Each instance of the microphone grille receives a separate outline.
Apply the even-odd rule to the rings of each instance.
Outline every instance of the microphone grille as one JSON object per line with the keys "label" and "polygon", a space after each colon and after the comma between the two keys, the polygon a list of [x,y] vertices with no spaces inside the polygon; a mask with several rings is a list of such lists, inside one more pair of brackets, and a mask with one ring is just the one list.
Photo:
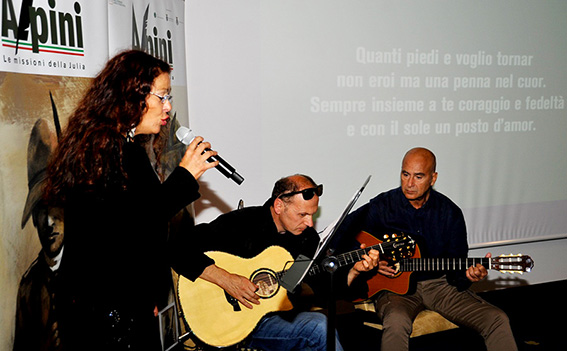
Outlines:
{"label": "microphone grille", "polygon": [[188,146],[191,142],[195,137],[195,136],[191,129],[187,128],[188,127],[180,126],[176,132],[176,136],[179,141]]}

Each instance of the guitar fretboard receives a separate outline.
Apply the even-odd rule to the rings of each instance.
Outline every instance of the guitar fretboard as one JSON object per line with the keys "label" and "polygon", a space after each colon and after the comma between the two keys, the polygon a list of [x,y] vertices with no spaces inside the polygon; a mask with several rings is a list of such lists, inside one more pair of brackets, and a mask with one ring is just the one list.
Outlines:
{"label": "guitar fretboard", "polygon": [[415,258],[411,259],[404,259],[399,262],[399,271],[405,272],[410,271],[448,271],[465,270],[472,266],[479,264],[483,265],[485,268],[490,269],[491,261],[490,263],[490,258]]}
{"label": "guitar fretboard", "polygon": [[[339,267],[341,267],[358,262],[358,261],[362,260],[362,256],[368,253],[372,249],[377,249],[380,253],[384,253],[384,248],[382,247],[383,243],[360,249],[356,250],[342,254],[336,256],[337,262]],[[314,264],[310,269],[308,273],[310,276],[318,274],[324,270],[319,264]]]}
{"label": "guitar fretboard", "polygon": [[[413,254],[415,247],[415,242],[409,237],[404,235],[402,236],[392,236],[392,238],[386,241],[361,249],[354,250],[346,253],[340,254],[335,256],[337,268],[354,264],[363,259],[363,256],[373,249],[379,251],[380,255],[397,259],[411,256]],[[320,262],[314,262],[307,273],[307,275],[312,276],[320,273],[326,270]],[[280,280],[287,271],[287,269],[276,273],[277,276]]]}
{"label": "guitar fretboard", "polygon": [[[363,255],[368,253],[372,248],[379,250],[381,250],[381,243],[364,249],[360,249],[336,256],[339,268],[349,264],[353,264],[361,260]],[[314,263],[309,270],[307,274],[309,276],[313,276],[318,274],[324,271],[324,270],[321,264]],[[279,279],[288,271],[284,270],[276,273]]]}

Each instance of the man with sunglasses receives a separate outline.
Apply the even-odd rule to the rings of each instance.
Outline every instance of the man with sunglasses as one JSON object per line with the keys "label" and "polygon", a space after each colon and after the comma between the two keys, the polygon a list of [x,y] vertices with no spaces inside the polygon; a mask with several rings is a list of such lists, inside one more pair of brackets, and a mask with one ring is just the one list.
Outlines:
{"label": "man with sunglasses", "polygon": [[[207,251],[224,251],[240,257],[249,258],[254,257],[270,246],[280,246],[286,249],[294,258],[301,254],[312,257],[319,243],[319,236],[313,227],[314,223],[313,218],[318,209],[319,198],[323,193],[323,185],[317,185],[309,176],[296,174],[279,180],[275,183],[271,196],[263,206],[248,207],[224,214],[210,223],[198,225],[174,247],[181,251],[191,247],[198,252],[191,261],[179,262],[173,265],[176,271],[191,280],[204,279],[219,286],[236,299],[247,309],[263,303],[257,293],[258,287],[246,277],[229,273],[222,267],[218,267],[215,262],[203,253]],[[292,311],[274,313],[263,317],[247,340],[246,347],[253,349],[272,350],[326,350],[326,317],[320,313],[306,311],[300,300],[296,298],[298,292],[294,292],[292,299],[294,307]],[[369,270],[377,266],[378,253],[375,249],[371,251],[351,268],[339,269],[335,274],[336,286],[335,290],[338,295],[347,295],[354,280],[361,272]],[[304,281],[319,295],[329,289],[326,275],[321,274]],[[337,337],[335,350],[343,350]],[[184,243],[183,240],[199,240],[197,244],[188,241]],[[173,256],[180,257],[187,257],[187,253]]]}

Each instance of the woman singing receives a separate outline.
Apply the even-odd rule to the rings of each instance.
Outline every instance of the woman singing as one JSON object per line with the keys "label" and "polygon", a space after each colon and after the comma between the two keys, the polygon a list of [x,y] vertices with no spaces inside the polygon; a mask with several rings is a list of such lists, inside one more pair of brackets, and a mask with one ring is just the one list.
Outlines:
{"label": "woman singing", "polygon": [[[160,344],[157,311],[166,305],[171,283],[171,274],[167,251],[168,220],[185,206],[199,197],[197,179],[207,170],[218,164],[205,161],[216,154],[209,143],[198,137],[192,141],[179,164],[165,180],[159,164],[160,154],[166,143],[159,130],[168,123],[171,100],[170,68],[168,64],[143,52],[133,50],[121,53],[110,60],[94,80],[90,88],[70,118],[49,166],[45,195],[48,204],[64,208],[65,239],[63,256],[59,276],[59,291],[57,302],[64,312],[60,317],[63,347],[70,350],[160,350]],[[151,163],[147,150],[151,150],[157,162]]]}

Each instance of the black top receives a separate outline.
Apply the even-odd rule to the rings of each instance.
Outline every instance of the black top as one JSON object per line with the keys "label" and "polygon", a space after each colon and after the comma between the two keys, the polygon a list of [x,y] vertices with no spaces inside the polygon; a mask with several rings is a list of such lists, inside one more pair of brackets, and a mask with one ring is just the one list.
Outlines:
{"label": "black top", "polygon": [[[333,244],[343,248],[349,246],[352,237],[361,231],[365,231],[380,239],[383,234],[404,233],[415,239],[420,249],[422,257],[445,258],[454,258],[467,257],[468,252],[467,233],[464,217],[459,207],[444,195],[432,189],[428,201],[419,209],[414,208],[404,195],[400,187],[378,195],[352,213],[344,220],[335,237]],[[462,271],[446,274],[449,282],[461,288],[469,287],[470,283]],[[440,276],[445,273],[435,273],[414,274],[418,280],[427,279]]]}
{"label": "black top", "polygon": [[[65,249],[60,268],[61,288],[64,295],[68,318],[79,318],[86,323],[95,323],[88,314],[115,310],[129,314],[153,318],[155,305],[160,309],[166,306],[171,284],[171,275],[169,258],[167,254],[168,226],[169,219],[187,205],[199,197],[198,184],[189,171],[178,166],[164,183],[160,182],[143,147],[135,143],[125,143],[123,148],[124,168],[127,175],[126,191],[118,187],[102,191],[93,187],[82,186],[72,190],[65,207]],[[81,322],[70,320],[72,324]]]}

